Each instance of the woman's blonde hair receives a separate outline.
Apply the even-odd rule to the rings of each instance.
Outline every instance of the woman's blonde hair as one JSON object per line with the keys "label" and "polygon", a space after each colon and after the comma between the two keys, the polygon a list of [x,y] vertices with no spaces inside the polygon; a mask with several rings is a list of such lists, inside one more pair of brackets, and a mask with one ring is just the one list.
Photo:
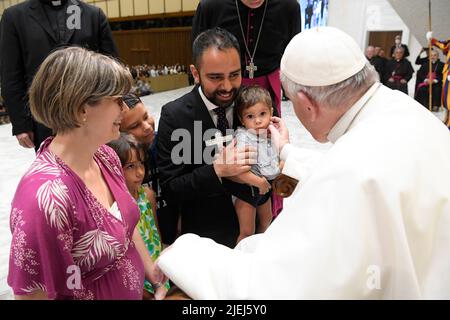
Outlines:
{"label": "woman's blonde hair", "polygon": [[132,80],[130,72],[119,62],[107,56],[79,47],[68,47],[53,52],[46,58],[39,68],[33,80],[29,90],[29,100],[31,113],[37,121],[52,129],[54,133],[63,133],[80,126],[80,116],[86,104],[93,106],[97,104],[103,97],[123,95],[130,91]]}

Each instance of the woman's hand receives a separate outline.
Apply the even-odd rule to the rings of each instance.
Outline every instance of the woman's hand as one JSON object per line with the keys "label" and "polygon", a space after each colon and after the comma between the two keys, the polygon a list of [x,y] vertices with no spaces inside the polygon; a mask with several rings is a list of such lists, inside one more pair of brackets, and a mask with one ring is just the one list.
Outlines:
{"label": "woman's hand", "polygon": [[153,287],[155,292],[154,296],[157,301],[164,298],[167,292],[165,285],[167,278],[157,265],[156,262],[153,262],[151,257],[143,240],[137,226],[136,225],[133,235],[133,241],[144,265],[146,279],[151,283]]}
{"label": "woman's hand", "polygon": [[160,300],[164,299],[166,295],[168,290],[165,285],[168,279],[160,269],[157,265],[158,264],[154,263],[150,270],[149,279],[150,283],[151,283],[154,290],[154,294],[155,300]]}

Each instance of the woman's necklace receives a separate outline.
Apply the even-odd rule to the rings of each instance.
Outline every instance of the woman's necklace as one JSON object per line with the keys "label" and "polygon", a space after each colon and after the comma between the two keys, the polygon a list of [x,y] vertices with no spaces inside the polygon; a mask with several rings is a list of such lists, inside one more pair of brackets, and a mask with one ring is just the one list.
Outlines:
{"label": "woman's necklace", "polygon": [[254,63],[254,57],[256,52],[260,37],[264,20],[265,18],[267,8],[269,0],[264,0],[266,1],[264,11],[259,30],[257,38],[253,52],[253,54],[251,54],[247,44],[240,15],[238,4],[238,0],[235,0],[235,2],[238,18],[241,31],[245,48],[248,55],[250,59],[250,63],[246,67],[246,69],[249,73],[249,78],[252,79],[254,78],[254,71],[257,71],[257,67]]}

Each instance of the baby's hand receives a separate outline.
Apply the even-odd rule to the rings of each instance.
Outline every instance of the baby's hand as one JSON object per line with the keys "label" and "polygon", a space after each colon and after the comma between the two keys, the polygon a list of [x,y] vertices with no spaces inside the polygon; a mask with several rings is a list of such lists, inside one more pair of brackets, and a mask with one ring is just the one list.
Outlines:
{"label": "baby's hand", "polygon": [[270,191],[271,186],[265,178],[261,178],[261,182],[258,187],[260,195],[263,195]]}

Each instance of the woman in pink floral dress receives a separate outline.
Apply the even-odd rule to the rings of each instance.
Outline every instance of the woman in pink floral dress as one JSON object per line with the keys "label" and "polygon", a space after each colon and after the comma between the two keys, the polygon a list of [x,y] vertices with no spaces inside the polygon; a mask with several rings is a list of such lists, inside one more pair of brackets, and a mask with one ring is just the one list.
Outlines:
{"label": "woman in pink floral dress", "polygon": [[81,48],[66,48],[52,53],[41,65],[32,83],[29,96],[31,112],[38,121],[51,128],[56,135],[45,140],[40,147],[35,160],[20,182],[13,200],[10,223],[12,235],[8,281],[18,299],[142,299],[144,278],[148,279],[158,289],[155,296],[161,299],[165,294],[164,286],[160,286],[166,279],[151,259],[139,233],[135,228],[140,216],[138,207],[128,192],[118,157],[111,149],[103,144],[119,137],[119,129],[122,113],[126,107],[120,98],[131,88],[131,76],[125,68],[113,59]]}

